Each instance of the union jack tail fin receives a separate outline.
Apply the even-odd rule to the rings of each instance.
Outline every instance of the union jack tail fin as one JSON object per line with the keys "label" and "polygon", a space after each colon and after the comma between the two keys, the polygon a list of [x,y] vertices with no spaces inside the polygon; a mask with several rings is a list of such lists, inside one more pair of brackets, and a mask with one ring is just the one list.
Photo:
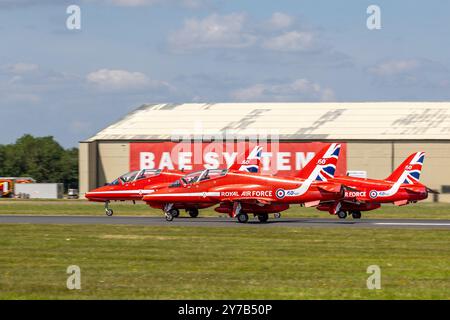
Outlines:
{"label": "union jack tail fin", "polygon": [[304,168],[297,173],[297,177],[304,179],[310,178],[316,181],[326,181],[333,178],[335,173],[338,159],[341,147],[340,144],[333,143],[326,146],[317,153],[314,158],[310,160]]}
{"label": "union jack tail fin", "polygon": [[417,152],[412,154],[404,161],[398,166],[390,176],[385,179],[389,181],[396,182],[400,179],[405,180],[400,183],[407,184],[418,184],[419,182],[421,172],[425,155],[425,152]]}
{"label": "union jack tail fin", "polygon": [[263,148],[260,146],[255,146],[253,150],[252,150],[249,154],[247,149],[245,153],[246,156],[244,161],[243,162],[239,162],[239,154],[236,158],[236,161],[229,168],[229,170],[234,171],[239,171],[255,173],[259,172],[262,150]]}

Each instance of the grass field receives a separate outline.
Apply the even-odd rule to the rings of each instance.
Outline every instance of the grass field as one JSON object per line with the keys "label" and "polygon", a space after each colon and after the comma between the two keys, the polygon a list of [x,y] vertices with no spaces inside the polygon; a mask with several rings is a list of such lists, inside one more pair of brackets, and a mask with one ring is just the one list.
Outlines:
{"label": "grass field", "polygon": [[[288,227],[263,228],[169,227],[70,225],[0,225],[0,299],[96,299],[119,298],[170,299],[430,299],[450,299],[450,235],[449,230],[292,228]],[[367,267],[374,264],[380,266],[382,274],[381,290],[366,289]],[[68,290],[66,268],[70,265],[78,265],[81,269],[81,290]]]}
{"label": "grass field", "polygon": [[[296,228],[286,227],[262,228],[175,227],[92,225],[2,225],[0,227],[0,299],[106,299],[110,298],[181,299],[450,299],[450,234],[449,230]],[[57,215],[103,215],[103,204],[78,200],[68,201],[0,200],[0,214]],[[392,218],[450,219],[450,204],[422,203],[404,207],[386,206],[379,210],[367,213],[363,217]],[[162,216],[161,212],[142,204],[112,203],[115,215]],[[382,272],[382,290],[370,290],[366,289],[367,267],[373,264],[380,265]],[[68,290],[66,268],[70,265],[80,265],[82,274],[82,290]],[[310,208],[295,206],[282,215],[294,217],[329,217],[329,214]],[[218,216],[213,209],[201,210],[202,216]]]}
{"label": "grass field", "polygon": [[[0,214],[63,215],[104,215],[103,203],[96,203],[80,200],[48,200],[44,201],[32,200],[10,200],[2,199],[0,202]],[[450,219],[450,204],[446,203],[420,203],[399,207],[391,205],[385,205],[380,209],[374,211],[363,213],[363,217],[372,218],[407,218],[430,219]],[[160,216],[162,211],[153,209],[143,203],[134,205],[130,202],[115,202],[110,205],[116,215]],[[319,211],[314,208],[303,208],[296,205],[291,207],[288,211],[283,212],[283,216],[302,217],[329,218],[329,213]],[[201,216],[216,216],[220,215],[210,208],[201,211]]]}

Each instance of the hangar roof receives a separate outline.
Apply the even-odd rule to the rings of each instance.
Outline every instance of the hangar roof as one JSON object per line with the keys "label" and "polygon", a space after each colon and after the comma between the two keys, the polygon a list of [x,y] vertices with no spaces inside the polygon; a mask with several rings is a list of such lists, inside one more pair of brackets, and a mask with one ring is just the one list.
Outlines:
{"label": "hangar roof", "polygon": [[127,115],[119,121],[105,128],[87,141],[102,140],[171,140],[174,136],[194,138],[228,134],[234,137],[246,137],[258,134],[278,134],[280,139],[304,140],[450,140],[450,102],[374,102],[346,103],[222,103],[146,104]]}

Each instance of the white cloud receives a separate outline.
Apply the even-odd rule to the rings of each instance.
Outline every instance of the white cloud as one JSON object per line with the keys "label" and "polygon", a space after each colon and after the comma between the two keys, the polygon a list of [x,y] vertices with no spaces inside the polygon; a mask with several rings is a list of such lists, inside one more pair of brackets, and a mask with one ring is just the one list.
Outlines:
{"label": "white cloud", "polygon": [[369,67],[369,72],[378,76],[391,76],[400,74],[412,71],[416,69],[420,66],[420,62],[415,59],[409,59],[405,60],[391,60],[380,63],[370,68]]}
{"label": "white cloud", "polygon": [[256,101],[331,101],[335,100],[335,96],[333,90],[328,88],[324,88],[318,84],[307,79],[297,79],[291,82],[279,84],[262,84],[262,83],[253,85],[246,88],[236,90],[231,93],[232,98],[238,101],[249,101],[247,102]]}
{"label": "white cloud", "polygon": [[43,0],[39,1],[33,0],[0,0],[0,8],[6,8],[23,7],[35,5],[43,5],[54,4],[55,2],[56,1],[48,0]]}
{"label": "white cloud", "polygon": [[367,70],[375,84],[380,86],[414,88],[447,88],[450,78],[450,72],[445,66],[438,62],[419,58],[412,58],[410,59],[393,59],[380,62],[369,68]]}
{"label": "white cloud", "polygon": [[264,24],[251,23],[247,18],[245,14],[239,13],[233,13],[228,15],[213,14],[201,19],[192,18],[184,21],[182,28],[170,34],[168,40],[170,48],[175,52],[180,52],[216,48],[240,49],[245,48],[249,48],[264,49],[269,51],[290,52],[308,52],[320,48],[320,44],[317,36],[315,32],[306,30],[299,30],[293,29],[294,18],[284,13],[274,13],[268,21]]}
{"label": "white cloud", "polygon": [[203,19],[189,19],[185,21],[182,29],[171,34],[169,38],[169,43],[173,49],[184,50],[210,48],[240,48],[252,45],[256,41],[255,36],[247,32],[244,26],[246,18],[244,14],[233,13],[229,15],[223,15],[213,14]]}
{"label": "white cloud", "polygon": [[190,8],[197,8],[201,7],[205,4],[211,0],[83,0],[86,2],[98,2],[117,6],[132,7],[148,6],[155,5],[173,5]]}
{"label": "white cloud", "polygon": [[15,75],[21,75],[36,72],[39,68],[40,67],[36,64],[26,63],[20,62],[14,64],[6,65],[1,68],[2,70]]}
{"label": "white cloud", "polygon": [[314,48],[314,44],[315,40],[313,33],[304,31],[289,31],[291,32],[286,32],[278,36],[273,37],[265,40],[262,45],[264,48],[276,51],[308,51]]}
{"label": "white cloud", "polygon": [[140,72],[132,72],[125,70],[121,70],[102,69],[89,73],[86,77],[87,82],[102,90],[128,90],[155,88],[159,86],[165,85],[165,83],[152,80],[147,76]]}
{"label": "white cloud", "polygon": [[284,13],[276,12],[272,14],[272,15],[268,22],[270,27],[274,29],[284,29],[289,27],[293,25],[294,19],[293,17]]}
{"label": "white cloud", "polygon": [[115,5],[122,6],[128,6],[132,7],[135,6],[140,6],[151,5],[159,2],[161,1],[155,0],[106,0],[105,2]]}
{"label": "white cloud", "polygon": [[[157,5],[155,4],[164,5],[174,5],[184,7],[193,8],[197,8],[202,6],[206,3],[210,2],[212,0],[81,0],[85,3],[98,3],[108,5],[130,7],[135,7]],[[0,0],[0,8],[13,8],[44,5],[68,5],[73,3],[73,0],[14,0]]]}

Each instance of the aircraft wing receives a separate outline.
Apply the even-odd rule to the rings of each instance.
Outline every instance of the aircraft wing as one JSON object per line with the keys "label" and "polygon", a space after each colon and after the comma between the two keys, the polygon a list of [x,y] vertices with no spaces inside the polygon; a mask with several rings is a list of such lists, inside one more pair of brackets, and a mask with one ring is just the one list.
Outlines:
{"label": "aircraft wing", "polygon": [[338,184],[324,184],[322,185],[317,185],[317,188],[322,191],[326,192],[330,192],[337,193],[341,191],[342,187],[342,185]]}
{"label": "aircraft wing", "polygon": [[432,189],[428,187],[426,189],[428,193],[436,194],[440,194],[440,192]]}
{"label": "aircraft wing", "polygon": [[238,198],[226,198],[221,201],[222,202],[238,202],[252,204],[262,204],[266,205],[271,204],[273,200],[272,198],[262,197],[242,197]]}
{"label": "aircraft wing", "polygon": [[[414,185],[413,185],[409,187],[405,187],[405,191],[406,190],[409,192],[415,193],[419,193],[423,192],[423,187],[414,187]],[[430,188],[426,187],[425,188],[428,193],[437,194],[439,194],[439,192]]]}

